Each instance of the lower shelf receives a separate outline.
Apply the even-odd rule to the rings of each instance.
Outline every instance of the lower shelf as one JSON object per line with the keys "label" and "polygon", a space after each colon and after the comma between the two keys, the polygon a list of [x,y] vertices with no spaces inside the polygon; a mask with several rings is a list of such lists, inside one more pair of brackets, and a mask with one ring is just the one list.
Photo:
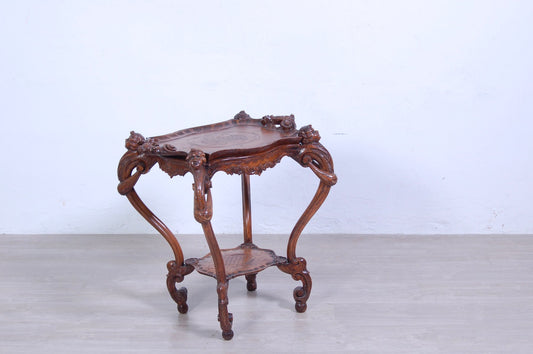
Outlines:
{"label": "lower shelf", "polygon": [[[226,273],[227,280],[243,275],[256,273],[265,269],[271,266],[286,263],[286,258],[277,256],[272,250],[258,248],[256,245],[246,243],[234,248],[221,250]],[[199,273],[216,278],[216,272],[213,259],[210,253],[200,259],[194,258],[185,260],[185,263],[194,267]]]}

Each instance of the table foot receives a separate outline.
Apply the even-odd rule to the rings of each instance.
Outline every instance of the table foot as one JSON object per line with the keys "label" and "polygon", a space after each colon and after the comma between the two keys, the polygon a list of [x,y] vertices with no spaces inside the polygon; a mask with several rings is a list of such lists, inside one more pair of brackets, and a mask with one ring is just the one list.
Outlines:
{"label": "table foot", "polygon": [[296,302],[295,305],[295,310],[300,313],[302,313],[306,311],[307,307],[306,301],[309,296],[309,292],[305,289],[304,288],[299,286],[294,289],[293,295]]}
{"label": "table foot", "polygon": [[228,312],[227,306],[229,301],[227,295],[228,285],[228,281],[224,282],[218,282],[217,288],[219,308],[218,320],[219,320],[222,331],[222,335],[225,340],[230,340],[233,336],[232,325],[233,319],[233,315]]}
{"label": "table foot", "polygon": [[187,313],[188,309],[187,300],[187,289],[183,287],[179,289],[176,288],[176,284],[184,280],[184,276],[190,273],[195,269],[189,265],[184,265],[178,266],[175,261],[170,261],[167,265],[169,272],[167,276],[167,286],[169,293],[172,298],[177,304],[177,308],[179,312],[183,314]]}
{"label": "table foot", "polygon": [[222,337],[226,340],[231,340],[233,338],[234,334],[233,330],[228,330],[230,331],[223,331],[222,333]]}
{"label": "table foot", "polygon": [[306,259],[299,257],[290,262],[279,264],[278,268],[284,272],[290,274],[294,280],[302,282],[302,286],[296,287],[293,292],[293,296],[295,300],[295,310],[300,313],[305,312],[307,308],[307,304],[306,303],[310,295],[311,290],[312,286],[312,281],[309,273],[306,267]]}
{"label": "table foot", "polygon": [[258,274],[247,274],[249,275],[245,275],[245,277],[247,281],[247,290],[250,291],[254,291],[257,289],[256,276]]}
{"label": "table foot", "polygon": [[188,306],[186,302],[187,300],[187,288],[183,287],[176,291],[176,297],[180,299],[177,302],[177,306],[178,312],[184,314],[188,312]]}
{"label": "table foot", "polygon": [[[233,330],[231,329],[227,330],[223,330],[222,333],[222,337],[226,340],[230,340],[233,338],[234,334]],[[233,315],[232,313],[228,313],[229,322],[232,324],[233,322]],[[220,314],[218,317],[218,321],[220,322]]]}

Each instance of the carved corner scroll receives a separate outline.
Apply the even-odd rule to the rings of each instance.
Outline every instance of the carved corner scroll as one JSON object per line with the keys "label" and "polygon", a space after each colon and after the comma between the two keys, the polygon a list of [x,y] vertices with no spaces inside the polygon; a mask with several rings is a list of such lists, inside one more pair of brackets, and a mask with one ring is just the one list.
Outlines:
{"label": "carved corner scroll", "polygon": [[333,162],[331,156],[325,147],[319,143],[321,137],[318,131],[314,130],[311,125],[302,127],[299,131],[299,135],[302,139],[302,143],[303,147],[300,151],[298,156],[296,159],[302,166],[310,168],[322,182],[329,186],[334,186],[337,182],[337,177],[334,172]]}
{"label": "carved corner scroll", "polygon": [[[130,152],[135,153],[140,161],[150,161],[151,165],[150,168],[157,162],[160,168],[171,177],[178,175],[184,176],[188,171],[188,164],[182,159],[175,159],[162,157],[161,154],[169,154],[176,151],[175,145],[167,144],[160,145],[155,138],[145,138],[140,134],[132,131],[125,143],[126,147]],[[141,172],[143,173],[147,173],[149,169]],[[137,181],[139,176],[136,176],[135,182]],[[139,164],[142,170],[142,164]]]}
{"label": "carved corner scroll", "polygon": [[334,172],[333,162],[331,156],[325,147],[319,143],[320,137],[319,133],[309,125],[301,128],[298,135],[302,138],[301,146],[297,153],[291,156],[295,160],[304,167],[309,167],[321,181],[313,198],[304,212],[297,222],[293,229],[289,238],[287,249],[287,257],[289,262],[293,263],[297,262],[296,253],[296,245],[299,237],[304,228],[312,217],[320,207],[326,198],[330,189],[337,181],[337,177]]}
{"label": "carved corner scroll", "polygon": [[120,161],[118,169],[118,177],[120,182],[118,186],[118,190],[121,195],[126,195],[132,191],[141,174],[145,174],[150,171],[150,170],[156,162],[154,158],[140,154],[135,151],[128,151],[123,156]]}

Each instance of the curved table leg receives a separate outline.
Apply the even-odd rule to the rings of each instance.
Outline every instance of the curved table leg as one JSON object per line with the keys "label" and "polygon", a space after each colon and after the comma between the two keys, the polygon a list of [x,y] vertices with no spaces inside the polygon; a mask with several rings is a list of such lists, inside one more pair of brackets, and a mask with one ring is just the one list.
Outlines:
{"label": "curved table leg", "polygon": [[193,175],[194,179],[193,187],[194,195],[194,214],[195,218],[202,226],[205,237],[209,247],[214,264],[217,282],[218,306],[219,313],[218,318],[224,339],[229,340],[233,337],[232,324],[233,319],[232,314],[228,312],[228,298],[227,294],[228,288],[228,280],[226,274],[223,258],[210,221],[212,217],[212,199],[210,190],[211,186],[211,182],[206,167],[206,156],[202,151],[193,149],[189,153],[186,160],[189,164],[189,169]]}
{"label": "curved table leg", "polygon": [[134,186],[137,182],[141,174],[146,174],[157,161],[155,158],[146,156],[135,151],[127,151],[120,161],[118,169],[118,175],[120,182],[118,188],[119,193],[126,196],[136,210],[162,235],[172,248],[175,259],[167,263],[167,267],[169,272],[167,276],[167,287],[171,297],[177,304],[179,313],[186,313],[188,309],[186,302],[187,298],[187,289],[183,287],[178,290],[175,285],[183,280],[185,275],[191,273],[194,269],[192,266],[184,264],[184,259],[182,250],[175,236],[165,224],[158,218],[153,213],[144,203],[135,191]]}
{"label": "curved table leg", "polygon": [[299,286],[294,289],[293,295],[296,302],[295,306],[296,312],[305,312],[307,307],[306,303],[310,295],[312,284],[311,278],[306,266],[306,260],[301,257],[296,257],[296,248],[297,242],[304,228],[312,217],[320,207],[328,195],[331,186],[337,182],[337,178],[334,173],[333,162],[329,153],[321,144],[316,141],[312,141],[304,144],[302,149],[293,158],[304,167],[309,167],[317,176],[321,180],[318,188],[312,200],[292,230],[288,243],[287,250],[287,262],[278,265],[278,268],[284,272],[290,274],[294,280],[302,282],[302,286]]}

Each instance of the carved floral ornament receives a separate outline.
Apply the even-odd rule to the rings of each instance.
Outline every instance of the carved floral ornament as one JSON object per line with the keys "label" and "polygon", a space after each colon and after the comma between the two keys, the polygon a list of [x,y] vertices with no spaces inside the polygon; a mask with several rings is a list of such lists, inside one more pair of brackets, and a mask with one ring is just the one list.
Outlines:
{"label": "carved floral ornament", "polygon": [[[261,124],[268,128],[277,128],[278,125],[284,132],[290,132],[295,130],[296,126],[295,122],[294,115],[282,116],[266,115],[261,120]],[[243,110],[234,116],[234,119],[239,121],[244,120],[250,120],[254,119]]]}
{"label": "carved floral ornament", "polygon": [[301,128],[300,129],[298,135],[303,138],[302,139],[302,143],[305,144],[309,144],[314,142],[318,142],[321,138],[319,133],[318,131],[313,129],[311,125],[308,125]]}
{"label": "carved floral ornament", "polygon": [[160,146],[156,140],[152,138],[145,138],[141,134],[131,131],[130,136],[125,143],[126,148],[131,151],[136,151],[140,154],[147,153],[151,153],[156,154],[173,152],[177,150],[173,145],[167,144]]}
{"label": "carved floral ornament", "polygon": [[252,119],[244,110],[242,111],[241,111],[237,114],[234,117],[235,120],[239,120]]}
{"label": "carved floral ornament", "polygon": [[271,115],[265,116],[261,119],[261,122],[265,127],[272,128],[278,125],[281,127],[284,132],[290,132],[295,130],[296,126],[295,122],[294,115],[286,116],[276,116]]}
{"label": "carved floral ornament", "polygon": [[199,169],[206,164],[207,161],[205,153],[200,150],[194,149],[192,149],[189,153],[187,157],[187,161],[192,170],[197,170]]}

